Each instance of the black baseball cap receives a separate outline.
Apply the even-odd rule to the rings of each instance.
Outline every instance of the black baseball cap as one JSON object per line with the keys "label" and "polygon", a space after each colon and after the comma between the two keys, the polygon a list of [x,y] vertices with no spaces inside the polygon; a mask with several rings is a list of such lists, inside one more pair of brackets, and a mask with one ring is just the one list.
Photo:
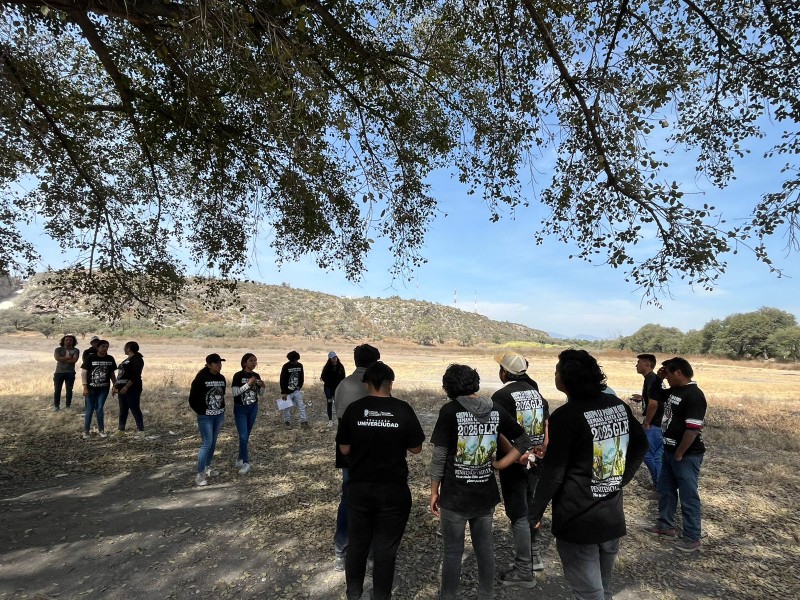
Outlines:
{"label": "black baseball cap", "polygon": [[205,360],[206,360],[206,364],[216,363],[220,362],[224,362],[226,359],[221,358],[219,354],[213,353],[207,356]]}

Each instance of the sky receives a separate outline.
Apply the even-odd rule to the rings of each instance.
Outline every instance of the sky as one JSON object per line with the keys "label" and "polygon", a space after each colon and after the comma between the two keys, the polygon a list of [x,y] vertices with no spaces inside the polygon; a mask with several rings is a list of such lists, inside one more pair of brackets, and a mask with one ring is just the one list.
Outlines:
{"label": "sky", "polygon": [[[800,317],[800,272],[798,255],[785,252],[786,239],[782,230],[770,241],[771,257],[784,276],[775,276],[747,250],[727,257],[728,267],[713,292],[691,287],[677,279],[667,291],[660,294],[661,308],[648,304],[641,290],[625,280],[625,272],[602,264],[590,264],[570,256],[576,249],[554,239],[547,239],[543,245],[535,246],[534,234],[545,214],[541,206],[533,204],[492,224],[488,210],[478,196],[468,196],[465,189],[447,174],[439,171],[429,179],[440,210],[431,226],[421,253],[429,262],[415,270],[410,281],[391,278],[392,255],[378,237],[366,264],[367,268],[359,282],[349,282],[341,271],[324,272],[308,257],[279,267],[266,239],[259,240],[244,278],[268,284],[283,284],[344,297],[397,297],[434,302],[481,314],[496,320],[518,323],[553,334],[569,337],[610,339],[632,334],[648,322],[687,331],[701,328],[710,320],[767,306],[779,308]],[[723,192],[697,179],[689,159],[678,155],[670,171],[692,193],[693,204],[706,202],[717,207],[727,219],[745,218],[761,194],[776,189],[782,180],[778,165],[755,153],[737,163],[737,179]],[[43,238],[40,225],[27,228],[42,255],[42,265],[62,266],[66,259],[55,244]]]}
{"label": "sky", "polygon": [[[779,278],[747,251],[728,256],[728,269],[712,292],[690,287],[679,280],[659,296],[662,307],[648,305],[641,290],[625,280],[625,271],[568,257],[576,249],[552,238],[536,247],[533,237],[544,213],[542,207],[534,205],[496,223],[490,222],[490,214],[479,198],[466,195],[466,190],[444,173],[437,173],[429,180],[442,212],[433,222],[421,253],[429,261],[415,271],[410,281],[392,280],[389,270],[393,257],[379,244],[368,259],[367,270],[359,283],[349,283],[342,274],[321,272],[312,261],[303,260],[277,268],[265,242],[260,244],[256,258],[247,270],[249,278],[268,283],[282,283],[341,296],[397,297],[435,302],[479,313],[493,319],[514,322],[562,336],[609,339],[632,334],[648,322],[687,331],[702,328],[710,320],[767,306],[780,308],[800,317],[800,271],[796,254],[786,254],[783,231],[770,241],[773,263],[784,272]],[[773,190],[781,179],[778,167],[755,154],[739,162],[736,181],[723,192],[696,181],[692,163],[676,161],[671,170],[688,183],[687,190],[698,194],[692,201],[713,204],[729,219],[746,217],[761,194]]]}

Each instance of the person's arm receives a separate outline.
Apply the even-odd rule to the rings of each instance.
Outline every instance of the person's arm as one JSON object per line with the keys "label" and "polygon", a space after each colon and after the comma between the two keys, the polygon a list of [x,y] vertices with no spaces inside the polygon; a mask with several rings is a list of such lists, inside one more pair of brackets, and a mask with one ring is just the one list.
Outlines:
{"label": "person's arm", "polygon": [[439,505],[440,495],[439,491],[440,489],[440,480],[431,480],[429,507],[432,514],[437,517],[440,517],[440,503]]}
{"label": "person's arm", "polygon": [[554,420],[555,416],[548,420],[554,427],[554,436],[549,442],[546,454],[542,462],[542,468],[532,504],[529,508],[529,514],[533,523],[538,527],[545,510],[553,497],[562,485],[570,455],[573,434],[572,429]]}
{"label": "person's arm", "polygon": [[649,442],[643,426],[640,425],[629,406],[625,405],[626,411],[628,413],[629,427],[629,438],[625,462],[625,468],[622,479],[622,486],[626,485],[633,480],[635,474],[641,465],[645,455],[649,447]]}
{"label": "person's arm", "polygon": [[663,402],[667,400],[669,396],[669,389],[663,389],[663,381],[666,376],[666,369],[662,366],[656,373],[656,377],[651,382],[647,394],[649,400],[655,400],[659,402]]}
{"label": "person's arm", "polygon": [[688,429],[684,433],[684,434],[674,453],[674,457],[676,461],[681,461],[685,453],[699,435],[701,431]]}
{"label": "person's arm", "polygon": [[56,348],[54,351],[54,359],[59,363],[64,363],[68,362],[69,356],[68,354],[64,356],[61,356],[59,352],[60,348]]}
{"label": "person's arm", "polygon": [[301,367],[298,380],[298,390],[302,389],[304,384],[304,369],[301,364]]}
{"label": "person's arm", "polygon": [[110,376],[110,380],[112,387],[116,384],[116,374],[117,366],[116,362],[112,359],[112,366]]}
{"label": "person's arm", "polygon": [[643,420],[642,426],[645,432],[650,428],[652,421],[657,411],[658,407],[658,401],[654,399],[648,399],[647,408],[645,416]]}
{"label": "person's arm", "polygon": [[503,457],[500,461],[495,460],[494,456],[491,460],[492,466],[495,470],[502,470],[506,468],[512,464],[518,461],[523,454],[515,447],[511,447],[510,452]]}
{"label": "person's arm", "polygon": [[422,445],[419,445],[419,446],[412,448],[408,448],[408,452],[409,452],[412,454],[418,454],[420,453],[422,449]]}
{"label": "person's arm", "polygon": [[189,403],[191,408],[199,415],[204,415],[206,410],[205,399],[205,384],[202,378],[198,375],[196,376],[191,385],[189,397]]}

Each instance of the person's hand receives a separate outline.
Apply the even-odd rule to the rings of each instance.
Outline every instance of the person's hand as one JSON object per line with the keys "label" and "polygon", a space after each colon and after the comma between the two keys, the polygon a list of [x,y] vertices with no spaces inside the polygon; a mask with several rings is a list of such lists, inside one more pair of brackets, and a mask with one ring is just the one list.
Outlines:
{"label": "person's hand", "polygon": [[683,455],[676,453],[674,455],[674,459],[679,462],[682,461]]}
{"label": "person's hand", "polygon": [[541,521],[538,521],[533,525],[534,529],[540,529],[541,525]]}
{"label": "person's hand", "polygon": [[651,424],[647,423],[643,423],[642,426],[642,427],[644,431],[648,431],[651,427]]}
{"label": "person's hand", "polygon": [[517,463],[523,466],[527,466],[529,462],[530,452],[525,452],[527,453],[522,454],[518,460],[517,458]]}
{"label": "person's hand", "polygon": [[543,445],[538,445],[533,448],[533,452],[536,458],[541,460],[544,456],[546,451],[546,447]]}
{"label": "person's hand", "polygon": [[88,397],[89,394],[89,390],[87,385],[84,385],[83,388],[83,395],[84,397]]}
{"label": "person's hand", "polygon": [[286,400],[287,398],[287,394],[283,394],[281,395],[282,399],[282,400]]}
{"label": "person's hand", "polygon": [[248,381],[248,386],[253,387],[256,385],[258,380],[253,376],[251,376],[251,377]]}
{"label": "person's hand", "polygon": [[117,395],[118,391],[118,390],[114,385],[112,388],[112,396],[115,395]]}
{"label": "person's hand", "polygon": [[439,502],[440,494],[432,492],[430,498],[429,507],[431,512],[434,516],[439,517],[440,515],[440,509]]}
{"label": "person's hand", "polygon": [[663,367],[659,368],[656,374],[662,380],[666,378],[667,372],[666,368],[662,366]]}

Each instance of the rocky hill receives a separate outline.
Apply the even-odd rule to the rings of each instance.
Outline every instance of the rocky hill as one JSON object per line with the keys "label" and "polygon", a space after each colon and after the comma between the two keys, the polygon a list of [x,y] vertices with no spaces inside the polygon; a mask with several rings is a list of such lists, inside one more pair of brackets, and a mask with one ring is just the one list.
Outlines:
{"label": "rocky hill", "polygon": [[202,296],[202,286],[190,284],[177,306],[165,310],[159,323],[148,319],[124,318],[117,323],[99,323],[85,307],[89,305],[78,298],[65,299],[35,279],[25,285],[7,316],[14,313],[17,317],[13,324],[0,312],[0,319],[7,332],[11,326],[18,328],[20,312],[29,315],[31,319],[56,327],[52,333],[92,331],[100,328],[107,330],[198,337],[256,337],[264,335],[283,335],[325,338],[406,340],[425,345],[452,343],[468,346],[484,342],[496,343],[519,342],[549,343],[553,341],[547,333],[517,324],[495,321],[481,315],[430,302],[400,299],[396,296],[388,298],[343,298],[323,293],[293,288],[287,285],[268,285],[250,282],[239,282],[237,297],[228,297],[222,309],[210,309]]}

